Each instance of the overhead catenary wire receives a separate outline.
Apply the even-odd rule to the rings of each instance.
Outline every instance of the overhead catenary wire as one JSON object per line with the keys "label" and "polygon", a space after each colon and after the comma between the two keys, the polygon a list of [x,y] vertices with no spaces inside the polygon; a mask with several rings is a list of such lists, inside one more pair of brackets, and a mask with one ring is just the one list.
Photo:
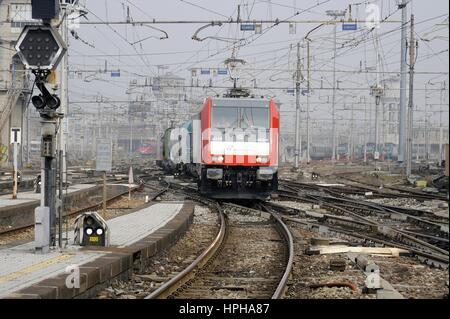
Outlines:
{"label": "overhead catenary wire", "polygon": [[[275,67],[274,68],[268,67],[264,69],[266,70],[256,70],[257,66],[252,69],[249,65],[248,71],[252,72],[247,76],[253,77],[257,77],[258,75],[259,74],[253,72],[256,71],[264,71],[269,72],[273,71],[278,72],[277,68]],[[270,58],[266,59],[262,59],[258,61],[255,62],[257,63],[275,63],[275,66],[277,65],[276,62],[276,58]],[[318,72],[322,70],[322,73],[327,73],[326,63],[326,59],[324,60],[323,61],[324,65],[323,65],[316,69]],[[200,57],[200,60],[199,58],[194,66],[199,67],[203,60]],[[320,52],[324,58],[326,56],[326,52],[325,51],[324,52]],[[345,73],[353,74],[352,71],[348,71]],[[388,73],[385,74],[395,74],[391,72],[395,72],[395,70]],[[390,63],[385,60],[386,66]],[[394,46],[392,46],[391,50],[394,50]],[[357,51],[352,54],[357,55]],[[216,60],[212,60],[215,61],[221,61],[218,59]],[[288,51],[287,45],[286,47],[286,51]],[[396,62],[394,62],[390,62],[391,65],[392,64]],[[189,68],[184,68],[182,69],[186,70]],[[343,74],[346,70],[342,70]],[[369,73],[367,74],[375,74],[373,73],[367,72]],[[286,68],[287,73],[289,68]],[[210,59],[206,61],[211,61],[211,59]],[[393,51],[393,56],[395,56]],[[280,57],[280,55],[276,56]],[[140,75],[144,75],[146,74],[142,74]],[[251,54],[248,55],[251,56]],[[153,63],[152,66],[154,66]],[[260,68],[263,69],[265,68]],[[138,73],[140,72],[135,72]],[[260,86],[263,87],[265,86]]]}

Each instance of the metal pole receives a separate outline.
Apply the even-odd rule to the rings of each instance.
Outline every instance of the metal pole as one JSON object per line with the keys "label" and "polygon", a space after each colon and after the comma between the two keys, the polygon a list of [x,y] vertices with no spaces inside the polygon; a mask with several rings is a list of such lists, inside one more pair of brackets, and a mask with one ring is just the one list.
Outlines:
{"label": "metal pole", "polygon": [[406,61],[407,49],[407,6],[408,0],[403,0],[399,6],[402,10],[402,20],[401,43],[401,63],[400,94],[399,127],[399,145],[398,162],[402,163],[405,161],[406,145],[406,135],[407,110],[406,101],[407,67]]}
{"label": "metal pole", "polygon": [[42,182],[41,191],[41,207],[48,207],[50,216],[49,218],[50,226],[49,242],[51,247],[56,245],[56,223],[57,219],[56,204],[56,171],[54,168],[54,160],[57,154],[56,152],[57,144],[56,140],[57,130],[57,124],[54,119],[51,120],[45,120],[41,121],[41,131],[42,141],[41,146],[42,168],[42,173],[41,178]]}
{"label": "metal pole", "polygon": [[409,46],[410,54],[410,60],[409,73],[410,77],[409,88],[409,94],[408,117],[408,125],[407,148],[408,152],[406,170],[406,176],[409,177],[411,176],[412,168],[412,158],[413,136],[413,129],[414,131],[413,122],[413,117],[414,95],[414,69],[416,48],[416,44],[414,32],[414,14],[411,17],[411,37]]}
{"label": "metal pole", "polygon": [[301,151],[300,146],[301,148],[300,135],[300,93],[301,95],[300,88],[301,75],[300,70],[301,63],[300,50],[300,43],[298,43],[297,46],[297,60],[296,83],[296,113],[295,136],[295,153],[294,168],[297,169],[299,168],[299,159]]}
{"label": "metal pole", "polygon": [[[68,111],[69,105],[68,82],[69,78],[68,77],[68,53],[63,56],[61,68],[61,112],[66,116],[61,121],[60,140],[59,149],[63,152],[62,163],[61,162],[63,175],[61,176],[65,184],[67,176],[63,173],[66,171],[66,149],[68,134]],[[61,34],[63,39],[67,46],[69,45],[68,28],[69,30],[68,21],[69,21],[68,14],[68,9],[67,4],[63,4],[62,16],[66,15],[66,16],[61,26]]]}
{"label": "metal pole", "polygon": [[[383,114],[382,119],[382,153],[385,152],[386,154],[387,134],[387,126],[389,122],[389,111],[387,111],[388,106],[386,104],[382,99],[381,106],[382,104],[382,110]],[[383,159],[386,160],[386,159],[387,158]],[[386,117],[387,114],[387,119]]]}
{"label": "metal pole", "polygon": [[444,91],[446,87],[446,82],[444,81],[443,80],[440,95],[440,107],[439,126],[440,130],[439,147],[439,165],[440,165],[443,159],[443,127],[442,112],[442,108],[444,101],[443,102]]}
{"label": "metal pole", "polygon": [[332,104],[332,162],[334,166],[336,159],[336,111],[335,107],[336,89],[336,68],[337,46],[337,26],[335,23],[334,28],[334,48],[333,69],[333,83]]}
{"label": "metal pole", "polygon": [[424,136],[425,134],[425,139],[424,158],[427,163],[429,160],[429,134],[428,130],[429,126],[428,119],[428,85],[432,83],[429,82],[425,84],[425,103],[424,107],[425,107],[424,111],[425,115],[425,124],[424,122],[425,129]]}
{"label": "metal pole", "polygon": [[106,182],[106,171],[104,171],[103,174],[103,213],[106,213],[106,201],[107,197]]}
{"label": "metal pole", "polygon": [[311,64],[310,45],[310,41],[311,40],[307,39],[307,88],[308,86],[307,93],[307,124],[306,122],[307,130],[307,152],[306,156],[307,164],[311,163],[310,162],[310,146],[311,142],[310,133],[310,106],[311,84]]}
{"label": "metal pole", "polygon": [[380,133],[379,114],[380,112],[379,108],[383,92],[382,88],[380,84],[380,77],[379,73],[381,66],[381,56],[379,52],[379,42],[375,40],[375,48],[377,56],[377,61],[376,68],[377,72],[376,77],[376,85],[374,89],[373,94],[375,98],[375,150],[374,155],[375,165],[377,168],[377,163],[380,158]]}
{"label": "metal pole", "polygon": [[351,115],[350,135],[349,152],[349,161],[351,162],[353,161],[354,149],[354,104],[352,104]]}
{"label": "metal pole", "polygon": [[86,119],[87,115],[85,116],[83,116],[82,124],[82,128],[81,132],[82,136],[81,143],[81,152],[80,163],[84,163],[85,161],[86,156],[86,152],[88,149],[88,145],[86,142],[87,136],[89,136],[89,139],[91,142],[92,138],[90,134],[87,134]]}
{"label": "metal pole", "polygon": [[375,155],[374,153],[375,157],[374,156],[375,163],[378,159],[376,155],[377,154],[379,154],[379,105],[376,100],[375,107]]}
{"label": "metal pole", "polygon": [[17,142],[14,142],[13,145],[13,188],[13,192],[12,199],[17,199],[18,185],[18,171],[17,173],[18,167],[18,155]]}
{"label": "metal pole", "polygon": [[133,150],[133,120],[130,115],[130,137],[129,150],[129,154],[130,160],[131,162],[131,158]]}
{"label": "metal pole", "polygon": [[[27,129],[26,139],[27,149],[27,164],[31,164],[30,155],[30,105],[27,105],[26,112],[26,119],[27,125],[26,123]],[[29,93],[32,95],[33,93],[34,92]]]}
{"label": "metal pole", "polygon": [[55,188],[53,181],[54,181],[53,175],[53,170],[52,166],[53,158],[45,157],[44,162],[44,172],[45,172],[43,180],[45,180],[44,187],[45,204],[44,205],[45,207],[49,207],[50,211],[50,245],[54,247],[56,236],[56,220],[55,201],[55,197],[53,191]]}
{"label": "metal pole", "polygon": [[[367,139],[368,133],[368,129],[364,130],[364,163],[367,163],[367,145],[368,141]],[[364,99],[365,102],[364,107],[364,125],[367,125],[367,101],[365,96]]]}
{"label": "metal pole", "polygon": [[58,242],[59,248],[63,248],[62,235],[63,231],[62,227],[63,227],[62,223],[63,217],[63,186],[64,182],[63,178],[64,174],[63,168],[64,154],[63,150],[59,150],[58,164],[59,180],[59,200],[58,221]]}

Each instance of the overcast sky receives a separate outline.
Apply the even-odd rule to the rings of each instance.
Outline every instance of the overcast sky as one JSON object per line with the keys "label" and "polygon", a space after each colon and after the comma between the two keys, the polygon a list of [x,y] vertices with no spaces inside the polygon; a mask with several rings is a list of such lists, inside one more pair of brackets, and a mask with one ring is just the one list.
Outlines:
{"label": "overcast sky", "polygon": [[[361,23],[358,31],[343,31],[338,24],[338,37],[337,77],[340,87],[354,89],[338,91],[338,103],[342,106],[360,101],[362,96],[369,96],[369,86],[377,82],[376,51],[381,56],[378,71],[386,72],[378,80],[395,77],[400,68],[400,25],[401,13],[397,9],[396,0],[363,1],[329,0],[276,0],[272,1],[204,0],[167,0],[163,1],[145,0],[81,0],[88,10],[88,21],[125,21],[129,7],[131,20],[225,20],[237,17],[237,5],[241,4],[241,17],[253,19],[306,20],[328,20],[327,10],[344,10],[352,3],[358,2],[363,4],[352,6],[353,17],[363,21],[366,17],[366,3],[372,2],[380,7],[381,17],[397,23],[383,23],[380,29],[370,33]],[[168,65],[168,71],[187,78],[190,85],[191,68],[216,68],[224,66],[223,61],[231,55],[233,43],[210,39],[200,42],[192,40],[192,36],[201,24],[178,24],[174,25],[153,25],[167,32],[169,39],[159,40],[163,33],[144,26],[140,27],[108,25],[83,25],[76,30],[80,39],[70,38],[70,69],[83,72],[71,79],[71,101],[95,100],[95,96],[100,94],[114,100],[127,100],[126,89],[130,80],[153,76],[158,72],[157,65]],[[252,32],[240,32],[236,25],[206,28],[198,37],[216,36],[229,39],[246,39],[236,54],[248,62],[242,73],[241,85],[250,85],[255,78],[259,87],[294,87],[292,77],[296,61],[296,43],[302,40],[308,31],[316,27],[318,22],[308,24],[298,24],[296,34],[289,34],[289,24],[276,25],[264,24],[262,35],[256,35]],[[432,41],[420,41],[417,71],[431,73],[416,75],[416,103],[421,109],[424,103],[425,85],[428,81],[435,84],[428,87],[438,89],[444,80],[448,86],[448,74],[438,74],[448,71],[448,24],[442,25],[448,17],[448,2],[444,0],[415,0],[409,6],[409,16],[412,10],[415,15],[417,35]],[[312,99],[317,118],[330,119],[328,103],[332,85],[333,25],[326,25],[311,34],[312,66],[312,85],[315,90]],[[275,97],[289,105],[294,101],[284,90],[264,89],[257,93]],[[106,60],[109,69],[121,69],[121,78],[111,78],[109,74],[97,74],[84,71],[103,68]],[[439,104],[440,91],[429,91],[429,103]],[[213,78],[214,86],[232,85],[227,77]],[[215,92],[196,90],[197,95],[213,94]],[[202,84],[210,81],[208,76],[199,77]],[[302,62],[305,66],[306,49],[302,48]],[[368,74],[350,73],[357,70],[372,71]],[[347,118],[347,112],[340,112],[340,118]]]}

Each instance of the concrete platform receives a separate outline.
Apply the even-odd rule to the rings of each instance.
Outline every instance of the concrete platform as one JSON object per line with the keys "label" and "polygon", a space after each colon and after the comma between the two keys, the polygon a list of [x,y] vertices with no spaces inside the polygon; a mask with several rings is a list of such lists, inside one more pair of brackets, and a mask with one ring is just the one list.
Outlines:
{"label": "concrete platform", "polygon": [[[19,191],[22,189],[30,189],[34,187],[34,177],[26,177],[22,176],[21,180],[18,184]],[[8,193],[12,192],[13,186],[13,181],[9,180],[4,180],[0,181],[0,193]]]}
{"label": "concrete platform", "polygon": [[[169,247],[173,243],[187,230],[193,218],[194,210],[194,203],[167,203],[155,204],[130,214],[109,220],[111,247],[83,248],[70,245],[62,251],[54,251],[46,255],[34,254],[34,246],[32,242],[10,248],[0,249],[0,298],[49,298],[53,299],[84,298],[94,295],[106,285],[108,281],[119,276],[127,277],[134,268],[144,266],[147,260],[158,252]],[[80,276],[80,288],[67,288],[66,281],[68,275],[66,268],[74,265],[79,268]],[[73,231],[68,240],[73,244]]]}
{"label": "concrete platform", "polygon": [[[11,195],[4,195],[0,196],[0,209],[5,208],[11,206],[15,206],[29,203],[31,202],[40,201],[40,194],[33,191],[18,193],[17,199],[13,200]],[[95,185],[87,184],[78,184],[80,185],[75,185],[68,188],[68,194],[70,194],[82,190],[84,190],[95,187]]]}
{"label": "concrete platform", "polygon": [[[34,211],[36,207],[40,205],[40,194],[33,192],[24,192],[18,194],[18,199],[12,200],[10,195],[4,195],[0,196],[0,226],[16,228],[17,227],[34,225]],[[100,185],[86,184],[79,184],[68,187],[67,196],[64,197],[64,211],[65,213],[79,209],[84,209],[101,202],[101,197],[103,193],[103,187]],[[113,198],[128,191],[128,185],[107,184],[107,195],[108,199]]]}

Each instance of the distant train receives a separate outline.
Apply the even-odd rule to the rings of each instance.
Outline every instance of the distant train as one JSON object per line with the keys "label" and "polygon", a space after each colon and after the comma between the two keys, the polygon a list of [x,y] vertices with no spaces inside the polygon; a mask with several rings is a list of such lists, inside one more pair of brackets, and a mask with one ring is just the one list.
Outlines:
{"label": "distant train", "polygon": [[197,177],[199,192],[211,198],[224,199],[248,199],[267,198],[270,194],[278,189],[278,171],[279,123],[279,112],[275,103],[272,99],[240,98],[233,97],[221,98],[213,98],[209,97],[205,101],[203,108],[194,118],[180,127],[171,128],[166,131],[163,138],[162,158],[158,163],[168,172],[188,174]]}
{"label": "distant train", "polygon": [[151,156],[156,154],[157,150],[157,145],[156,141],[151,140],[142,144],[137,150],[138,153],[143,156]]}

